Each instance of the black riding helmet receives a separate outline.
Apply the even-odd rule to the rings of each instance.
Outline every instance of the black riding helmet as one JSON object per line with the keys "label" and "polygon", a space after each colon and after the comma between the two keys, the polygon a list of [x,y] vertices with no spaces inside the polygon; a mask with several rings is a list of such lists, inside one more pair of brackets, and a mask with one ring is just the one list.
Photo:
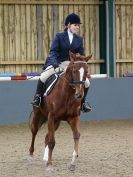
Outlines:
{"label": "black riding helmet", "polygon": [[81,24],[80,19],[80,18],[77,14],[73,13],[71,14],[70,14],[66,17],[65,21],[65,25],[66,27],[69,23],[72,24]]}

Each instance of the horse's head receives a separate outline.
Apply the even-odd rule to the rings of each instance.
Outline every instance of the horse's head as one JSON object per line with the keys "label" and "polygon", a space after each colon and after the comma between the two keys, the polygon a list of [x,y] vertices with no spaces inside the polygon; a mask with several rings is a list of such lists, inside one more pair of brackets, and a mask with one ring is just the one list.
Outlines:
{"label": "horse's head", "polygon": [[92,57],[90,56],[83,56],[77,53],[78,54],[75,54],[71,52],[70,53],[70,63],[66,71],[67,77],[68,81],[69,79],[69,84],[75,91],[75,98],[82,98],[83,96],[84,87],[85,81],[88,75],[88,68],[87,61]]}

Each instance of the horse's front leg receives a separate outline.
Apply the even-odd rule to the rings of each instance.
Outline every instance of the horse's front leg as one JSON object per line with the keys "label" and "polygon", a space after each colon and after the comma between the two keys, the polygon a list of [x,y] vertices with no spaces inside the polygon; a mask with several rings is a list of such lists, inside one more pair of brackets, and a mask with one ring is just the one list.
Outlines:
{"label": "horse's front leg", "polygon": [[72,172],[73,170],[74,172],[76,164],[78,156],[79,150],[79,142],[80,134],[79,129],[80,117],[78,116],[76,117],[75,117],[71,119],[70,118],[68,122],[70,125],[73,133],[74,143],[74,149],[71,162],[69,168]]}
{"label": "horse's front leg", "polygon": [[[45,138],[45,147],[43,159],[46,163],[48,160],[49,149],[48,146],[49,138],[48,134],[49,136],[48,132]],[[60,121],[55,121],[54,124],[54,130],[56,131],[58,128],[60,124]]]}
{"label": "horse's front leg", "polygon": [[54,118],[52,114],[50,113],[49,112],[48,121],[48,132],[45,139],[45,151],[43,160],[46,162],[46,166],[48,167],[52,167],[52,154],[55,144],[55,135],[54,137],[55,131]]}

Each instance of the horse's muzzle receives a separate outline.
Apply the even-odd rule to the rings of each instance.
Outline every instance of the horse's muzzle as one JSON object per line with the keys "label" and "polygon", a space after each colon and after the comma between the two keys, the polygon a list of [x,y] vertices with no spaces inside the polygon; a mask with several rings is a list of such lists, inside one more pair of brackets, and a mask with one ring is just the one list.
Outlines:
{"label": "horse's muzzle", "polygon": [[77,99],[81,99],[82,98],[82,94],[78,92],[76,93],[75,94],[75,98]]}

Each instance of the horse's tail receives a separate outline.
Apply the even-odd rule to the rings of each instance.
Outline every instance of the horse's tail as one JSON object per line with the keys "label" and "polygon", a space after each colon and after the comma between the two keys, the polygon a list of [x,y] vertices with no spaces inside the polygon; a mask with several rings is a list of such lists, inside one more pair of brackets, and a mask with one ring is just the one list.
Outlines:
{"label": "horse's tail", "polygon": [[[43,124],[47,122],[47,118],[43,117],[45,116],[40,116],[39,118],[38,129],[40,129]],[[28,123],[30,130],[31,128],[32,123],[34,112],[35,111],[31,111],[30,115],[29,116],[29,123]]]}

